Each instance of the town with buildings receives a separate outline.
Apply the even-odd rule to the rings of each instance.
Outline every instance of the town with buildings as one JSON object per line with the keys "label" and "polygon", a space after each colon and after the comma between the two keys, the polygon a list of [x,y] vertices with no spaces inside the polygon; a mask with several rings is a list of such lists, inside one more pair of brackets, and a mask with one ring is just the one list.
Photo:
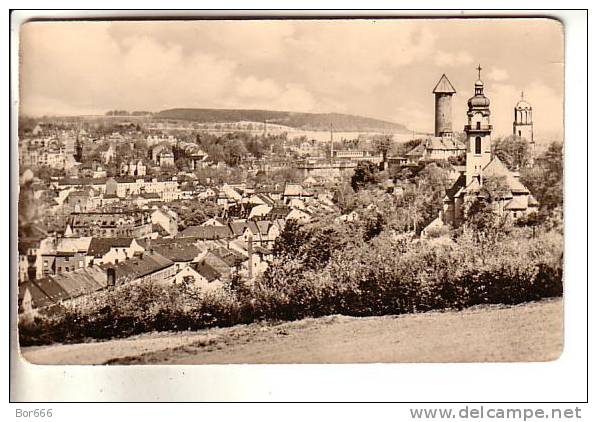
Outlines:
{"label": "town with buildings", "polygon": [[[428,231],[444,227],[458,228],[465,220],[464,205],[468,197],[479,195],[486,176],[503,176],[508,189],[493,205],[496,213],[516,219],[537,212],[539,204],[531,191],[520,182],[518,169],[510,169],[492,152],[490,106],[479,66],[477,81],[471,81],[472,95],[468,102],[467,123],[458,137],[452,122],[452,102],[456,89],[444,73],[435,87],[435,133],[401,146],[399,156],[392,144],[380,149],[372,135],[363,134],[357,139],[334,139],[334,130],[330,127],[328,142],[268,133],[268,121],[231,125],[227,136],[234,140],[235,133],[258,132],[242,139],[250,141],[261,140],[259,151],[243,147],[223,159],[206,151],[201,137],[210,130],[185,121],[154,121],[150,119],[119,119],[51,118],[41,119],[19,138],[20,196],[20,218],[28,221],[19,237],[19,311],[28,315],[65,302],[81,302],[103,290],[151,282],[163,284],[190,283],[203,291],[221,290],[236,276],[250,284],[264,273],[273,259],[274,245],[290,220],[305,224],[332,216],[339,222],[358,218],[358,213],[343,214],[336,198],[339,186],[352,178],[357,168],[365,163],[394,175],[433,162],[448,170],[450,181],[436,216],[413,235],[424,237]],[[523,99],[514,105],[513,136],[525,139],[534,151],[532,106]],[[383,187],[395,197],[404,194],[399,179],[388,177]]]}

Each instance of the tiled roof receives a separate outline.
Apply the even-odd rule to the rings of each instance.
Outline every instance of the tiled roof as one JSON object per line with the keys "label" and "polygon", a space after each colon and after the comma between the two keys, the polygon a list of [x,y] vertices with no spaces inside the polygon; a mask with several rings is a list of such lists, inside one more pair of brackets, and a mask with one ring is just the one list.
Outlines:
{"label": "tiled roof", "polygon": [[312,195],[312,194],[304,190],[304,189],[301,184],[291,183],[286,183],[284,187],[284,190],[283,195],[286,196],[307,196]]}
{"label": "tiled roof", "polygon": [[152,224],[152,232],[157,233],[161,236],[168,236],[171,234],[160,224],[154,224],[156,223]]}
{"label": "tiled roof", "polygon": [[108,178],[64,178],[58,181],[58,185],[98,185],[105,184]]}
{"label": "tiled roof", "polygon": [[83,252],[87,253],[90,247],[92,237],[74,237],[72,238],[61,238],[57,241],[55,250],[58,252],[70,252],[68,253],[77,252]]}
{"label": "tiled roof", "polygon": [[539,206],[539,202],[536,199],[531,193],[528,198],[528,205],[531,206]]}
{"label": "tiled roof", "polygon": [[266,216],[270,213],[273,208],[273,207],[268,205],[262,204],[258,205],[254,206],[256,207],[251,208],[248,218],[261,217]]}
{"label": "tiled roof", "polygon": [[98,258],[104,256],[111,248],[115,247],[125,248],[130,247],[133,239],[131,238],[99,238],[95,237],[91,239],[88,251],[88,256],[93,256]]}
{"label": "tiled roof", "polygon": [[422,143],[421,143],[415,147],[409,152],[405,155],[408,157],[415,157],[422,156],[425,150],[425,145]]}
{"label": "tiled roof", "polygon": [[253,249],[254,253],[258,253],[264,255],[270,255],[274,253],[270,250],[261,246],[257,245],[253,247]]}
{"label": "tiled roof", "polygon": [[135,280],[166,268],[173,265],[173,261],[157,253],[151,253],[147,254],[144,254],[140,257],[127,260],[115,265],[111,264],[106,264],[101,267],[105,268],[114,268],[116,275],[117,283],[120,284]]}
{"label": "tiled roof", "polygon": [[226,263],[229,267],[233,268],[238,266],[248,259],[239,252],[233,249],[229,249],[221,247],[210,252],[217,256]]}
{"label": "tiled roof", "polygon": [[446,137],[430,137],[425,140],[425,149],[430,150],[441,150],[456,151],[460,150],[464,151],[466,148],[464,144],[458,140],[454,138]]}
{"label": "tiled roof", "polygon": [[202,276],[207,279],[208,282],[211,282],[221,278],[222,274],[209,264],[203,260],[200,262],[192,265],[193,269]]}
{"label": "tiled roof", "polygon": [[510,190],[514,193],[529,193],[528,189],[523,185],[497,156],[492,158],[492,159],[483,170],[483,176],[505,177],[506,182]]}
{"label": "tiled roof", "polygon": [[67,273],[62,273],[58,275],[50,277],[57,284],[65,291],[66,291],[69,298],[73,298],[100,290],[106,287],[107,283],[107,279],[105,271],[101,268],[97,266],[94,266]]}
{"label": "tiled roof", "polygon": [[267,217],[272,220],[283,219],[285,219],[291,210],[289,207],[283,206],[275,206],[267,215]]}
{"label": "tiled roof", "polygon": [[32,308],[40,308],[51,305],[54,303],[47,294],[42,291],[33,281],[28,281],[19,286],[19,295],[21,299],[27,289],[31,293]]}
{"label": "tiled roof", "polygon": [[192,244],[189,244],[185,242],[177,242],[173,241],[165,244],[157,245],[152,245],[152,249],[159,254],[172,261],[177,262],[188,262],[193,260],[199,255],[200,251],[197,247]]}
{"label": "tiled roof", "polygon": [[271,222],[266,220],[260,220],[262,221],[257,221],[256,224],[258,229],[261,234],[267,234],[271,225]]}
{"label": "tiled roof", "polygon": [[506,204],[505,209],[510,210],[526,210],[528,207],[528,196],[526,195],[518,195],[516,196],[515,196]]}
{"label": "tiled roof", "polygon": [[44,278],[33,281],[37,288],[47,296],[51,303],[56,303],[62,300],[69,299],[70,297],[69,293],[58,283],[54,281],[49,277]]}
{"label": "tiled roof", "polygon": [[204,240],[209,240],[230,238],[232,235],[231,229],[227,226],[189,226],[180,233],[178,237],[191,237]]}
{"label": "tiled roof", "polygon": [[259,235],[259,229],[255,221],[247,221],[247,227],[251,232],[252,235],[255,236]]}
{"label": "tiled roof", "polygon": [[235,222],[230,222],[229,226],[234,236],[241,236],[244,232],[245,228],[247,227],[247,223],[245,222],[241,222],[237,221]]}

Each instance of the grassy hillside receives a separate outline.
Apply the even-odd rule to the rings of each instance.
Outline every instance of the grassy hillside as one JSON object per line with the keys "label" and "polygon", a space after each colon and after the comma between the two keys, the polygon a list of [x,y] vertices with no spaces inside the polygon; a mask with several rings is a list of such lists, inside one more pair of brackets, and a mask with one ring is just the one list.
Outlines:
{"label": "grassy hillside", "polygon": [[337,315],[291,322],[259,322],[247,325],[180,332],[150,333],[110,341],[21,348],[23,355],[30,363],[59,365],[78,364],[212,364],[235,363],[343,363],[366,362],[430,362],[547,361],[557,358],[563,347],[562,315],[563,309],[561,297],[509,307],[484,305],[461,311],[432,312],[398,316],[364,317],[359,318]]}
{"label": "grassy hillside", "polygon": [[186,109],[179,108],[162,111],[154,114],[154,118],[163,119],[189,120],[201,123],[222,123],[246,121],[262,122],[266,120],[270,123],[278,124],[305,130],[328,130],[331,123],[336,131],[389,131],[403,133],[410,132],[404,125],[366,117],[334,113],[305,113],[261,110],[223,109]]}

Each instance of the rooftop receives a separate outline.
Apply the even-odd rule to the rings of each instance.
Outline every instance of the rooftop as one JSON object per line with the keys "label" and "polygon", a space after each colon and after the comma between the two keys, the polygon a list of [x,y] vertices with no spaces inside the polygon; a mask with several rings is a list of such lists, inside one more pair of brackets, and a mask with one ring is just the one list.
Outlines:
{"label": "rooftop", "polygon": [[440,93],[453,94],[457,92],[445,74],[442,74],[441,78],[440,79],[436,85],[433,91],[434,94]]}

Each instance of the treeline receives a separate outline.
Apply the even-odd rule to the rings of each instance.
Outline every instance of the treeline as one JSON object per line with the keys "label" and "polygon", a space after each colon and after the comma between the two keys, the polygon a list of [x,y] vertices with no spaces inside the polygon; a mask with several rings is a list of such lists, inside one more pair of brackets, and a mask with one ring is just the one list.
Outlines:
{"label": "treeline", "polygon": [[389,131],[403,133],[409,132],[404,125],[366,117],[335,113],[305,113],[261,110],[225,109],[184,109],[180,108],[161,111],[155,114],[154,118],[163,119],[188,120],[203,123],[234,123],[244,121],[273,123],[306,130],[329,130],[331,124],[336,131],[359,131],[382,132]]}
{"label": "treeline", "polygon": [[252,135],[246,132],[232,132],[218,135],[204,132],[200,132],[196,136],[195,142],[207,153],[211,161],[218,162],[224,162],[231,166],[238,166],[248,153],[257,158],[261,158],[265,154],[271,151],[280,153],[284,144],[287,140],[286,134],[274,135]]}
{"label": "treeline", "polygon": [[152,112],[146,111],[132,111],[132,112],[125,110],[110,110],[105,113],[106,116],[149,116],[153,114]]}

